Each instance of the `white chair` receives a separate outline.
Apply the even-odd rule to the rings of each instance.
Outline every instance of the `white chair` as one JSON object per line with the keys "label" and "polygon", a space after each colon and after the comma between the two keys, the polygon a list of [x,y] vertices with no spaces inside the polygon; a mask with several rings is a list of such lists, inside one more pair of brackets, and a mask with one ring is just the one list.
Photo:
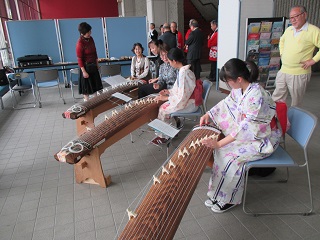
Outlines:
{"label": "white chair", "polygon": [[40,91],[40,88],[47,88],[54,87],[58,87],[59,93],[60,98],[62,99],[64,104],[65,104],[65,99],[64,101],[62,90],[60,86],[58,70],[56,69],[52,69],[50,70],[39,70],[34,72],[35,78],[35,84],[37,88],[38,94],[38,98],[39,108],[41,108],[42,107]]}
{"label": "white chair", "polygon": [[80,69],[78,68],[72,68],[74,69],[70,69],[70,89],[71,87],[72,96],[74,100],[78,99],[82,99],[82,97],[75,97],[74,88],[75,87],[79,85],[79,79]]}
{"label": "white chair", "polygon": [[201,106],[199,106],[197,110],[193,112],[189,113],[183,113],[175,112],[170,114],[171,117],[176,117],[183,118],[183,122],[184,122],[186,118],[192,117],[196,117],[196,119],[197,119],[207,112],[206,103],[213,83],[207,80],[203,80],[203,92],[202,94],[203,102]]}
{"label": "white chair", "polygon": [[[37,99],[36,98],[34,86],[30,77],[28,73],[22,72],[18,73],[13,73],[9,74],[8,81],[9,79],[9,86],[13,107],[15,109],[20,109],[22,108],[17,108],[16,105],[24,105],[33,104],[33,107],[37,107],[36,106]],[[34,100],[33,102],[22,103],[18,103],[17,98],[16,100],[15,92],[19,92],[20,94],[26,91],[32,91],[33,96]],[[21,107],[24,108],[26,107]]]}
{"label": "white chair", "polygon": [[[243,210],[246,214],[250,214],[255,216],[260,215],[289,214],[301,214],[306,215],[310,214],[313,210],[313,203],[311,187],[309,168],[308,157],[307,150],[309,141],[313,133],[317,123],[317,118],[311,113],[307,111],[297,107],[291,107],[288,111],[288,118],[291,125],[287,133],[292,139],[296,141],[303,150],[304,154],[303,163],[297,163],[293,157],[289,153],[289,152],[280,146],[276,150],[272,155],[264,159],[259,160],[246,163],[245,168],[245,172],[243,202]],[[308,187],[310,202],[310,206],[309,211],[303,212],[254,212],[250,210],[246,209],[246,197],[247,193],[248,173],[251,168],[263,168],[265,167],[274,167],[278,168],[283,167],[288,168],[292,167],[301,168],[305,167],[306,168]]]}

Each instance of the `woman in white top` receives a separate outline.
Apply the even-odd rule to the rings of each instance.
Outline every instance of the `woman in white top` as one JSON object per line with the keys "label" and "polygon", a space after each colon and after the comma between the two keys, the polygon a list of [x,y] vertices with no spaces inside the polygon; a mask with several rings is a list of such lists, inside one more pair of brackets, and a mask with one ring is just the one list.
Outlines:
{"label": "woman in white top", "polygon": [[131,79],[133,80],[137,79],[142,80],[148,76],[149,71],[149,67],[150,63],[149,64],[149,59],[143,55],[144,48],[142,47],[141,43],[136,43],[133,45],[132,52],[136,55],[132,58],[131,69]]}

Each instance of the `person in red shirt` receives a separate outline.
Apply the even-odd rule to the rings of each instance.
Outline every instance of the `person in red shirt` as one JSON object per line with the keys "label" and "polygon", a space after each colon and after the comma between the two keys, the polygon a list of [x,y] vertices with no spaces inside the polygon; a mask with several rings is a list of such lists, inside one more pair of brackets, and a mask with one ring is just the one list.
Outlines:
{"label": "person in red shirt", "polygon": [[81,22],[78,27],[78,30],[80,34],[80,37],[77,42],[76,47],[76,53],[79,67],[81,68],[79,79],[79,94],[84,94],[84,101],[87,101],[89,99],[89,95],[92,94],[96,95],[96,92],[103,88],[102,83],[100,76],[99,70],[98,59],[95,44],[93,39],[91,36],[91,31],[92,27],[86,22]]}
{"label": "person in red shirt", "polygon": [[209,23],[211,24],[211,28],[213,32],[212,34],[208,36],[208,48],[210,49],[209,54],[209,59],[211,62],[211,70],[209,76],[206,77],[211,81],[216,81],[216,77],[217,61],[217,57],[218,51],[217,53],[218,47],[217,49],[218,39],[218,22],[215,20],[213,20]]}
{"label": "person in red shirt", "polygon": [[177,29],[177,23],[175,22],[171,22],[170,27],[171,32],[175,34],[176,36],[177,42],[177,46],[179,49],[183,49],[184,45],[184,40],[182,35],[181,32],[180,33]]}

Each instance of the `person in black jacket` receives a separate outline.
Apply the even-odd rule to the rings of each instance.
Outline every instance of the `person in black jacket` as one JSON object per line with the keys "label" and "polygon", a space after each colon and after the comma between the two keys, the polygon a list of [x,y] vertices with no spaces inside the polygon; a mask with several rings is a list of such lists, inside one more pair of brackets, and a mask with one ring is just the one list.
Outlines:
{"label": "person in black jacket", "polygon": [[191,64],[191,68],[196,76],[196,80],[200,78],[201,66],[200,64],[201,52],[204,40],[204,36],[202,32],[199,28],[198,22],[195,20],[190,23],[190,26],[191,32],[185,43],[187,46],[188,44],[187,63]]}
{"label": "person in black jacket", "polygon": [[171,32],[170,25],[168,23],[164,23],[163,27],[164,31],[164,32],[159,38],[159,40],[162,40],[163,42],[164,43],[170,47],[171,50],[171,48],[175,48],[177,47],[177,43],[176,36],[175,34]]}

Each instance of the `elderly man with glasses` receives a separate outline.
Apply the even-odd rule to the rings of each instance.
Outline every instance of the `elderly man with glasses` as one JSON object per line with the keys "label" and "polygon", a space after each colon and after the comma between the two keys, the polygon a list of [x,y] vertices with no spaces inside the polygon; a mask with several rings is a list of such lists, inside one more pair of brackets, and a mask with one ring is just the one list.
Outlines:
{"label": "elderly man with glasses", "polygon": [[280,39],[279,45],[282,64],[281,68],[276,77],[276,88],[272,95],[273,101],[285,102],[289,91],[292,101],[290,106],[297,106],[301,105],[306,88],[311,76],[311,66],[320,60],[320,49],[314,57],[313,55],[315,47],[320,48],[320,29],[307,21],[307,13],[305,7],[300,5],[291,7],[289,18],[292,26],[288,27]]}

